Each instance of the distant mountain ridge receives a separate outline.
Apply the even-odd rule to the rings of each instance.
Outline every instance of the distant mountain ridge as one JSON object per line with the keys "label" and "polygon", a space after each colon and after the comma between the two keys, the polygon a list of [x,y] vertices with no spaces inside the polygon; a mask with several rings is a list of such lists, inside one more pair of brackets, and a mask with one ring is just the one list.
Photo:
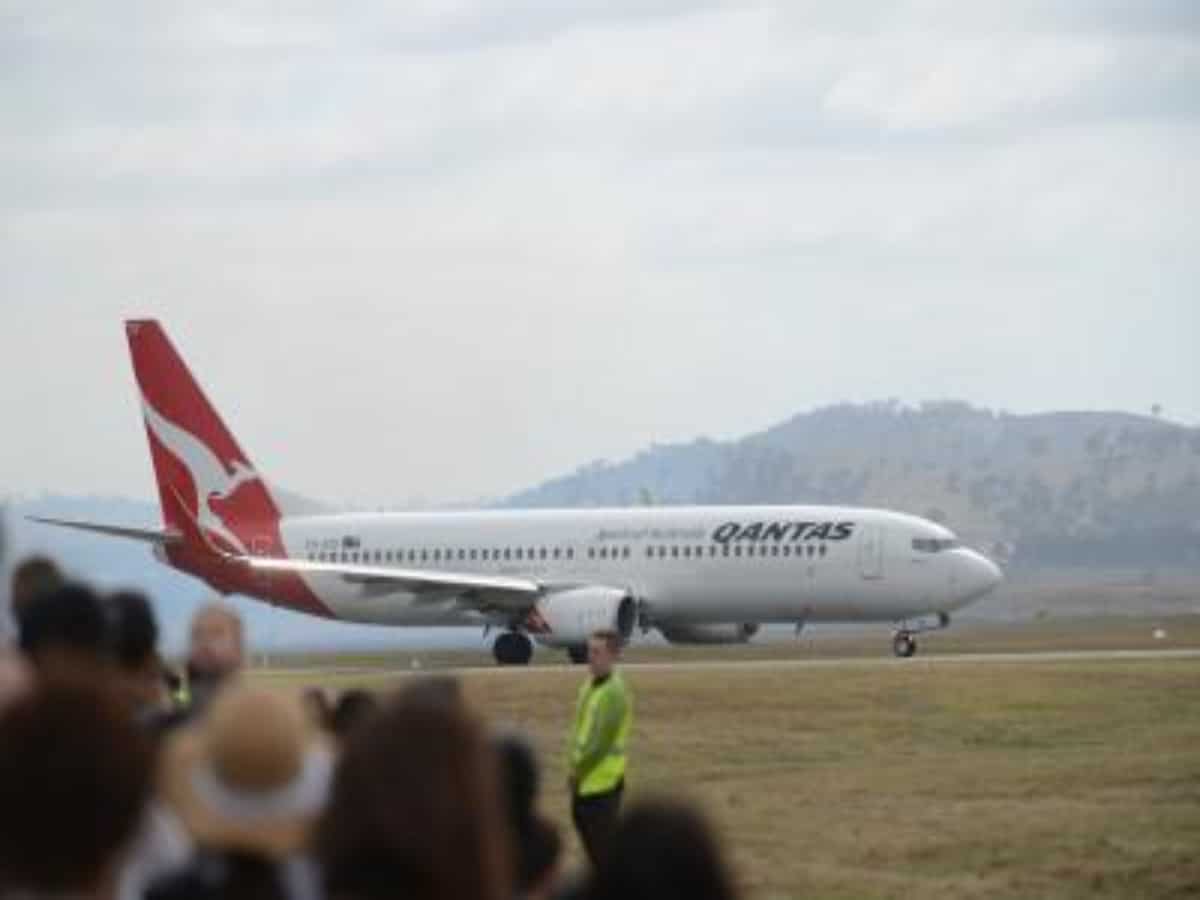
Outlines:
{"label": "distant mountain ridge", "polygon": [[969,541],[1020,562],[1200,562],[1200,430],[1150,415],[1115,412],[1063,412],[1017,415],[977,408],[959,401],[938,401],[910,407],[893,400],[862,405],[839,404],[800,414],[762,432],[727,443],[702,438],[687,444],[656,445],[621,463],[593,462],[570,474],[506,498],[502,505],[516,507],[633,505],[650,497],[654,503],[834,503],[888,507],[944,521]]}

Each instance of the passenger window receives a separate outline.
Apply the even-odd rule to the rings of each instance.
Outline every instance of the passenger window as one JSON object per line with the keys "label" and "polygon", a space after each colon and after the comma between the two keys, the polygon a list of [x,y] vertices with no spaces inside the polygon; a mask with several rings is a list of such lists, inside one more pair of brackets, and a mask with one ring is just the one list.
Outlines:
{"label": "passenger window", "polygon": [[560,548],[556,547],[552,550],[553,559],[558,560],[560,557]]}
{"label": "passenger window", "polygon": [[771,550],[771,555],[778,558],[780,550],[778,545],[772,545]]}
{"label": "passenger window", "polygon": [[722,546],[722,555],[726,557],[730,556],[730,547],[726,544]]}
{"label": "passenger window", "polygon": [[679,550],[678,546],[672,546],[670,549],[671,556],[676,559],[679,555]]}
{"label": "passenger window", "polygon": [[514,555],[515,559],[519,560],[522,559],[522,548],[515,548]]}
{"label": "passenger window", "polygon": [[631,554],[631,550],[629,546],[624,546],[622,553],[623,558],[629,558]]}
{"label": "passenger window", "polygon": [[819,548],[819,554],[822,558],[826,555],[827,551],[827,547],[825,544],[821,544]]}
{"label": "passenger window", "polygon": [[683,556],[686,558],[690,558],[691,554],[691,546],[683,546]]}
{"label": "passenger window", "polygon": [[477,560],[477,554],[478,552],[476,548],[472,548],[469,552],[469,559],[473,561]]}
{"label": "passenger window", "polygon": [[566,553],[568,559],[573,559],[574,552],[573,548],[567,548]]}
{"label": "passenger window", "polygon": [[647,546],[645,554],[647,558],[653,558],[655,554],[653,546]]}
{"label": "passenger window", "polygon": [[734,555],[739,558],[742,554],[742,549],[741,545],[734,546]]}
{"label": "passenger window", "polygon": [[503,552],[503,556],[504,560],[510,560],[511,556],[511,548],[505,548]]}
{"label": "passenger window", "polygon": [[539,550],[539,558],[544,561],[547,557],[547,551],[545,547],[541,547]]}

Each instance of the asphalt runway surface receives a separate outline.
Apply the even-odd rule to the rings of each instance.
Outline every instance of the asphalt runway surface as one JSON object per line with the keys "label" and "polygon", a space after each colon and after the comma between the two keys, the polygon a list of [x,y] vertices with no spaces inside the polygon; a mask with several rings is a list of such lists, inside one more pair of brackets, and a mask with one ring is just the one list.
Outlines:
{"label": "asphalt runway surface", "polygon": [[[1113,662],[1184,659],[1200,659],[1200,648],[1177,648],[1157,650],[1128,650],[1017,652],[918,655],[906,660],[892,656],[807,659],[713,660],[648,662],[623,662],[621,668],[632,672],[662,670],[685,671],[824,669],[834,668],[930,667],[987,664],[1014,665],[1109,661]],[[490,673],[499,676],[519,676],[556,671],[583,671],[583,665],[562,663],[521,666],[484,665],[425,669],[420,667],[283,667],[276,669],[259,669],[256,673],[268,675],[303,674],[309,677],[347,677],[360,676],[383,677],[418,674]]]}

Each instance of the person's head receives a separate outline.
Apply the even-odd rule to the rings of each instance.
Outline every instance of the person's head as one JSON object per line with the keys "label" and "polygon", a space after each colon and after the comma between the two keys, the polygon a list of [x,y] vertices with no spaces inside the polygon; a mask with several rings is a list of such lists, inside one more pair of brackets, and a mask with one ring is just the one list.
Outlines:
{"label": "person's head", "polygon": [[138,828],[151,792],[153,757],[150,742],[103,679],[91,668],[75,676],[61,668],[43,678],[0,713],[0,868],[0,892],[94,894],[110,888]]}
{"label": "person's head", "polygon": [[163,801],[176,813],[197,845],[210,850],[251,855],[267,860],[281,860],[304,848],[327,798],[335,760],[325,737],[309,722],[300,697],[234,681],[218,692],[200,721],[173,734],[165,746],[159,791]]}
{"label": "person's head", "polygon": [[19,618],[22,609],[33,600],[56,589],[62,585],[64,579],[57,565],[49,558],[42,556],[31,556],[17,565],[12,574],[11,587],[11,599],[13,615]]}
{"label": "person's head", "polygon": [[107,663],[111,657],[111,648],[109,623],[102,603],[91,589],[81,584],[66,583],[23,604],[18,613],[19,647],[41,672],[63,659],[73,666],[83,662],[92,664]]}
{"label": "person's head", "polygon": [[330,711],[329,720],[330,731],[338,740],[345,741],[378,711],[378,703],[373,693],[360,689],[348,689],[340,695]]}
{"label": "person's head", "polygon": [[513,840],[515,881],[517,889],[527,896],[549,889],[556,879],[561,848],[561,841],[557,829],[539,815],[537,808],[540,774],[536,756],[531,745],[521,734],[509,731],[497,734],[493,739],[493,745],[499,759],[502,794]]}
{"label": "person's head", "polygon": [[134,706],[140,709],[161,705],[167,698],[166,687],[162,676],[163,668],[157,647],[159,634],[157,622],[150,604],[143,594],[132,591],[120,591],[105,598],[111,634],[111,650],[118,672]]}
{"label": "person's head", "polygon": [[244,638],[241,618],[233,607],[221,601],[212,601],[202,606],[192,617],[189,635],[188,670],[195,677],[219,680],[240,670],[244,660]]}
{"label": "person's head", "polygon": [[620,638],[616,631],[606,629],[594,632],[590,637],[588,643],[588,663],[591,674],[595,677],[603,677],[611,672],[615,664],[620,648]]}
{"label": "person's head", "polygon": [[639,805],[623,816],[612,838],[603,861],[594,874],[588,895],[589,900],[730,900],[737,897],[736,887],[711,828],[699,812],[687,805],[669,801],[651,801]]}
{"label": "person's head", "polygon": [[157,670],[157,647],[159,636],[158,624],[150,604],[144,595],[135,591],[119,591],[106,598],[112,631],[112,650],[117,665],[125,671],[135,671],[153,667]]}
{"label": "person's head", "polygon": [[315,850],[324,871],[328,896],[358,900],[399,896],[422,900],[453,900],[466,897],[495,900],[511,896],[508,837],[497,788],[496,759],[478,721],[461,705],[412,701],[401,695],[389,699],[346,743],[335,778],[329,804],[316,833]]}

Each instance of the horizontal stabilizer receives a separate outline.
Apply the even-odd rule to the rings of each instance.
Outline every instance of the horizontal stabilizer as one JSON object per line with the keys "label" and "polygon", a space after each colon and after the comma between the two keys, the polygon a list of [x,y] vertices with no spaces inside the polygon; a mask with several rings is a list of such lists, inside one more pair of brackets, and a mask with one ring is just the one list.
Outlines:
{"label": "horizontal stabilizer", "polygon": [[31,522],[69,528],[115,537],[130,539],[158,545],[173,544],[182,541],[182,536],[179,532],[171,530],[138,528],[99,523],[34,516],[25,516]]}

